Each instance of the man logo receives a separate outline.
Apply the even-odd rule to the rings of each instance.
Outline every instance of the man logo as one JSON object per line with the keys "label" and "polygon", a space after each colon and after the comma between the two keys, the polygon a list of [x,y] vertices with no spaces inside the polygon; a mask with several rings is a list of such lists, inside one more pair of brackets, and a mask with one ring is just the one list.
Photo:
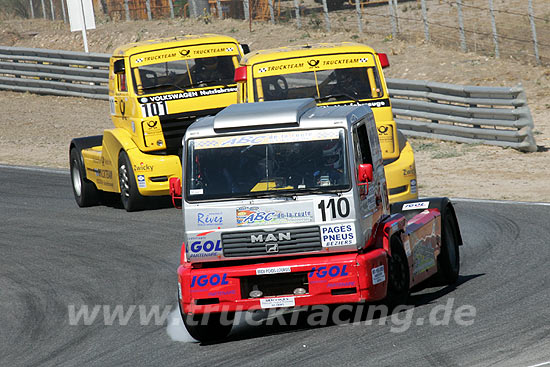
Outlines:
{"label": "man logo", "polygon": [[188,56],[190,52],[190,50],[184,49],[183,49],[179,51],[180,55],[184,56]]}
{"label": "man logo", "polygon": [[291,233],[289,232],[282,233],[283,232],[275,234],[274,233],[270,233],[264,236],[264,234],[255,235],[251,235],[251,243],[264,242],[264,243],[278,241],[290,241],[291,239]]}
{"label": "man logo", "polygon": [[316,67],[319,63],[321,61],[317,60],[309,60],[308,63],[311,67]]}
{"label": "man logo", "polygon": [[276,243],[268,243],[264,246],[266,246],[266,253],[278,253],[279,251],[278,244]]}

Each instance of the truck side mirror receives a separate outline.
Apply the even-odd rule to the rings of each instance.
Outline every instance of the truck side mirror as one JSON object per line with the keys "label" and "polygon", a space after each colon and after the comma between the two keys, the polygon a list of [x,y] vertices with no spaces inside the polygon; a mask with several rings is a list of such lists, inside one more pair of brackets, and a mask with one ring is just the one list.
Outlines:
{"label": "truck side mirror", "polygon": [[113,70],[115,74],[122,74],[125,72],[124,59],[118,59],[120,60],[116,60],[113,65]]}
{"label": "truck side mirror", "polygon": [[237,82],[243,82],[247,80],[247,75],[246,66],[242,66],[235,69],[234,81]]}
{"label": "truck side mirror", "polygon": [[248,44],[241,44],[242,49],[244,54],[246,55],[246,54],[250,53],[250,49]]}
{"label": "truck side mirror", "polygon": [[169,190],[173,205],[177,208],[181,208],[182,207],[176,204],[176,200],[182,200],[182,184],[180,178],[176,177],[171,177],[169,180]]}
{"label": "truck side mirror", "polygon": [[366,185],[373,180],[373,168],[372,164],[360,164],[358,168],[358,184],[361,185]]}
{"label": "truck side mirror", "polygon": [[383,53],[377,53],[377,55],[378,57],[382,68],[385,68],[390,66],[389,60],[387,54]]}

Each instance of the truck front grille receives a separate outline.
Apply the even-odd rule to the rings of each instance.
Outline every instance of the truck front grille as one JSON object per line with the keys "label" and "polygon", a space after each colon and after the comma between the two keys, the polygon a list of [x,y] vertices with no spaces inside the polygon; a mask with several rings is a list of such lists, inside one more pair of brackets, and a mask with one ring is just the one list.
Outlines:
{"label": "truck front grille", "polygon": [[322,249],[320,232],[319,226],[306,227],[287,229],[279,229],[271,231],[253,231],[226,233],[221,235],[224,257],[230,257],[257,256],[299,253],[306,252],[319,251]]}
{"label": "truck front grille", "polygon": [[197,118],[217,114],[222,108],[216,108],[214,109],[209,109],[205,110],[159,116],[166,144],[166,148],[170,151],[174,151],[178,152],[182,147],[182,137],[187,129]]}

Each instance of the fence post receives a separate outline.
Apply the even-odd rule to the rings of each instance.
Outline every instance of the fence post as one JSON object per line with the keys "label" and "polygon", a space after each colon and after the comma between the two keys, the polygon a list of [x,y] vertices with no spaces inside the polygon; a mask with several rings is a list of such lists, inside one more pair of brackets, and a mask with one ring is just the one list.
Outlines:
{"label": "fence post", "polygon": [[62,7],[62,11],[63,19],[64,23],[67,23],[65,8],[64,1],[66,0],[60,0]]}
{"label": "fence post", "polygon": [[398,9],[398,5],[397,0],[393,0],[393,6],[394,10],[395,18],[397,33],[399,33],[400,32],[399,23]]}
{"label": "fence post", "polygon": [[172,0],[168,0],[170,9],[170,15],[171,19],[173,19],[175,15],[174,12],[174,7],[173,2]]}
{"label": "fence post", "polygon": [[298,5],[298,0],[294,0],[294,5],[295,9],[296,19],[297,27],[300,28],[301,28],[300,12],[299,3]]}
{"label": "fence post", "polygon": [[[389,9],[390,15],[390,19],[392,31],[392,38],[396,39],[397,31],[395,16],[394,11],[392,0],[388,0]],[[356,0],[358,1],[360,0]]]}
{"label": "fence post", "polygon": [[529,0],[528,5],[529,18],[531,26],[533,40],[535,56],[537,64],[541,66],[541,62],[539,54],[537,36],[535,24],[534,19],[534,13],[533,9],[532,0]]}
{"label": "fence post", "polygon": [[425,0],[421,0],[421,7],[423,20],[424,28],[424,33],[426,42],[429,42],[430,40],[429,28],[428,21],[426,4]]}
{"label": "fence post", "polygon": [[359,33],[362,33],[362,15],[360,3],[360,0],[355,0],[355,6],[357,15],[358,29]]}
{"label": "fence post", "polygon": [[268,0],[268,4],[270,13],[270,20],[273,25],[275,23],[274,12],[273,4],[273,0]]}
{"label": "fence post", "polygon": [[150,4],[150,0],[146,0],[146,7],[148,19],[150,22],[152,19],[151,8]]}
{"label": "fence post", "polygon": [[243,3],[243,9],[245,21],[249,21],[250,13],[249,5],[249,1],[248,0],[244,0]]}
{"label": "fence post", "polygon": [[325,18],[325,24],[327,32],[330,32],[331,30],[330,20],[329,18],[328,11],[327,0],[322,0],[324,16]]}
{"label": "fence post", "polygon": [[130,14],[128,1],[130,0],[124,0],[125,15],[126,21],[130,21]]}
{"label": "fence post", "polygon": [[41,4],[42,8],[43,18],[46,19],[46,15],[45,6],[44,0],[41,0]]}
{"label": "fence post", "polygon": [[221,4],[221,0],[216,0],[216,7],[218,15],[218,19],[223,19],[223,12]]}
{"label": "fence post", "polygon": [[28,0],[30,1],[30,6],[31,18],[34,19],[35,17],[34,11],[33,2],[32,0]]}
{"label": "fence post", "polygon": [[55,20],[55,11],[53,3],[53,0],[50,0],[50,7],[52,20]]}
{"label": "fence post", "polygon": [[467,52],[467,48],[466,44],[463,19],[462,8],[462,0],[457,0],[458,19],[459,23],[459,29],[461,45],[461,48],[463,52]]}
{"label": "fence post", "polygon": [[493,39],[495,46],[495,57],[498,58],[500,57],[498,41],[498,35],[497,33],[496,22],[494,13],[493,0],[489,0],[490,14],[492,27]]}

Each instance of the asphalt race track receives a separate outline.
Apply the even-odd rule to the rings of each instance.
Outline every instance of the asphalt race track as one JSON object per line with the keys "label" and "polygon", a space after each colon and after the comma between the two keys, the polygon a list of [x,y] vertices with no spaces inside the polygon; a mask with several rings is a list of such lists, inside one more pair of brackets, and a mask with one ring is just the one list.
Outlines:
{"label": "asphalt race track", "polygon": [[[118,305],[125,310],[134,305],[148,309],[156,305],[162,310],[176,307],[176,270],[181,242],[181,212],[169,207],[135,213],[127,213],[113,204],[83,209],[78,208],[72,195],[69,176],[66,172],[2,167],[0,175],[0,366],[183,366],[327,366],[519,366],[550,365],[550,239],[549,229],[550,206],[515,203],[487,203],[460,201],[455,204],[465,244],[462,248],[461,276],[456,287],[428,287],[410,297],[412,319],[405,328],[403,322],[408,311],[395,315],[401,319],[371,320],[372,325],[348,323],[319,327],[261,325],[256,327],[239,325],[227,342],[209,345],[173,341],[168,335],[166,323],[143,325],[136,311],[123,326],[118,318],[107,325],[103,306],[113,309]],[[454,314],[459,307],[466,306],[476,309],[469,325],[459,325],[452,315],[447,325],[430,323],[430,315],[438,305],[449,305]],[[69,325],[69,308],[79,309],[83,304],[101,309],[93,323]]]}

